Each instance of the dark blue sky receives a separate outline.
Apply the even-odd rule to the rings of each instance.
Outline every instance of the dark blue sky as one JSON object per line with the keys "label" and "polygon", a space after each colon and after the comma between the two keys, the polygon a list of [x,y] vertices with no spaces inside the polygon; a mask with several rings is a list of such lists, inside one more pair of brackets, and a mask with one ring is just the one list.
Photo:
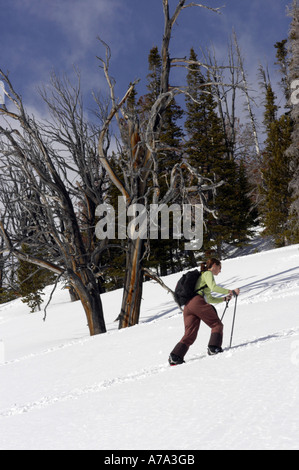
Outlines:
{"label": "dark blue sky", "polygon": [[[36,88],[42,83],[47,83],[52,70],[61,73],[72,74],[73,63],[82,71],[82,84],[84,91],[104,89],[104,80],[95,57],[104,54],[104,50],[95,37],[99,36],[110,45],[112,53],[111,66],[113,75],[117,82],[117,92],[121,95],[125,92],[127,85],[136,78],[141,78],[140,93],[144,89],[146,82],[148,53],[153,46],[161,44],[163,31],[163,20],[162,0],[0,0],[1,27],[0,32],[1,49],[0,66],[4,71],[10,70],[10,77],[17,91],[21,93],[29,106],[38,108],[40,100]],[[188,8],[183,11],[174,30],[171,52],[172,57],[188,56],[192,46],[200,57],[200,49],[213,44],[219,59],[226,60],[227,43],[234,27],[238,36],[250,80],[254,88],[258,89],[256,82],[258,62],[269,65],[274,85],[279,81],[279,75],[274,73],[275,52],[274,43],[287,37],[290,20],[286,15],[286,8],[291,2],[286,0],[208,0],[204,4],[210,6],[219,7],[225,4],[221,16],[203,8]],[[172,11],[179,0],[170,0]]]}

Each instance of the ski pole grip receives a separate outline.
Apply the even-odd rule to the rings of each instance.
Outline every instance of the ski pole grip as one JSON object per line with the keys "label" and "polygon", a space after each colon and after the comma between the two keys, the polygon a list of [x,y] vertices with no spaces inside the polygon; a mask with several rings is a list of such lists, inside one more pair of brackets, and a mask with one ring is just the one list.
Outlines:
{"label": "ski pole grip", "polygon": [[238,295],[233,289],[233,293],[234,297],[238,297]]}

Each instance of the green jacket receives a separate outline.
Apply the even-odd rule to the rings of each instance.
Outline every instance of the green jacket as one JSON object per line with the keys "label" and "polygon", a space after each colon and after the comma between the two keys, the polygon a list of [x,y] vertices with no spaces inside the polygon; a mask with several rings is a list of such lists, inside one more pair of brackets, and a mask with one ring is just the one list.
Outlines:
{"label": "green jacket", "polygon": [[200,295],[204,296],[208,303],[213,303],[217,304],[222,302],[225,300],[222,298],[216,298],[211,295],[212,292],[220,293],[221,294],[228,295],[230,291],[221,287],[216,284],[214,277],[211,271],[205,271],[200,277],[195,287],[195,291],[201,290],[201,292],[196,292]]}

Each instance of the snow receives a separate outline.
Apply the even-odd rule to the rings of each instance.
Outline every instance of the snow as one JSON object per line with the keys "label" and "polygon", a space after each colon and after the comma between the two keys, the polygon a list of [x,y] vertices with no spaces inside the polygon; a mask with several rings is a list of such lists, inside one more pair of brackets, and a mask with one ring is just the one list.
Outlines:
{"label": "snow", "polygon": [[[68,292],[60,288],[55,292],[45,323],[42,313],[30,314],[27,306],[18,300],[0,306],[0,449],[37,450],[154,450],[241,450],[289,450],[299,449],[299,379],[299,327],[298,316],[299,294],[299,244],[288,247],[225,260],[216,283],[229,288],[241,287],[232,349],[228,349],[234,306],[233,300],[224,318],[225,332],[224,341],[225,353],[215,357],[207,357],[206,350],[210,330],[203,324],[197,340],[186,355],[186,365],[169,368],[167,361],[170,352],[183,335],[182,316],[169,294],[153,281],[145,284],[140,325],[119,332],[114,321],[119,312],[122,294],[121,290],[102,295],[108,334],[90,338],[80,302],[70,303]],[[173,289],[181,274],[176,274],[163,279]],[[221,315],[225,304],[216,307]],[[51,288],[47,288],[45,298],[50,295]]]}

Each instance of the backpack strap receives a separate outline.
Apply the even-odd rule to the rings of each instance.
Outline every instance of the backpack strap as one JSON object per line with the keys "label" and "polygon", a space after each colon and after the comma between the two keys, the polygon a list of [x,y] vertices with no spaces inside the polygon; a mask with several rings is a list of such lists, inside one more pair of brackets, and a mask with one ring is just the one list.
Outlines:
{"label": "backpack strap", "polygon": [[204,293],[203,292],[206,287],[208,287],[206,283],[204,286],[199,289],[198,288],[195,292],[195,294],[199,294],[200,292]]}

